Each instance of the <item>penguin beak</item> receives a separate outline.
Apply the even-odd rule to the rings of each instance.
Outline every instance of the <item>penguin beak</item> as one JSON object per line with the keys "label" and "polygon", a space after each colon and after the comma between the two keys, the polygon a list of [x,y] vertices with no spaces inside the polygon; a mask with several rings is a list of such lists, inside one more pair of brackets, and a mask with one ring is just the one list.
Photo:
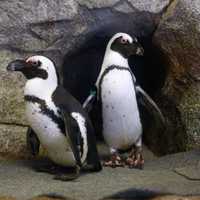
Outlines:
{"label": "penguin beak", "polygon": [[142,46],[140,45],[138,48],[137,46],[136,55],[143,56],[144,54],[144,50]]}
{"label": "penguin beak", "polygon": [[26,68],[27,63],[23,60],[16,60],[11,62],[10,62],[7,67],[7,71],[21,71],[25,66]]}
{"label": "penguin beak", "polygon": [[144,54],[144,49],[143,48],[139,43],[133,42],[134,43],[130,44],[130,54],[132,55],[136,55],[143,56]]}

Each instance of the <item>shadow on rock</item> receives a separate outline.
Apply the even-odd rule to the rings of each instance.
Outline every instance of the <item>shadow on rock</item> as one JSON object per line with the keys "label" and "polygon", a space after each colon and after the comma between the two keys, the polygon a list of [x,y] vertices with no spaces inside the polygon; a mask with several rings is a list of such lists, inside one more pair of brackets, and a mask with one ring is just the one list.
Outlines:
{"label": "shadow on rock", "polygon": [[56,194],[52,193],[51,193],[49,194],[43,194],[38,196],[31,199],[28,200],[76,200],[74,199],[73,199]]}
{"label": "shadow on rock", "polygon": [[174,194],[164,193],[158,191],[144,190],[136,189],[132,188],[134,189],[129,189],[125,191],[121,192],[118,193],[111,196],[107,197],[101,200],[116,200],[114,199],[123,200],[199,200],[200,198],[200,196],[199,195],[195,196],[182,196]]}
{"label": "shadow on rock", "polygon": [[148,190],[142,189],[136,189],[132,188],[134,189],[129,189],[125,191],[120,192],[111,196],[107,197],[101,200],[110,200],[114,199],[133,200],[150,200],[156,197],[164,195],[168,195],[163,193],[162,193],[158,191],[153,191],[146,189]]}

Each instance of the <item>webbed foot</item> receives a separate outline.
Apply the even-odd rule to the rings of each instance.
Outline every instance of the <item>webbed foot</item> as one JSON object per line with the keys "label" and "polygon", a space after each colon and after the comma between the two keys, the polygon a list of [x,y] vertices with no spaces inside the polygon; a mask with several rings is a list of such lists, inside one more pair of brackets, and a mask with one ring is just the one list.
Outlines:
{"label": "webbed foot", "polygon": [[133,147],[133,150],[132,148],[131,152],[126,160],[126,164],[130,167],[128,168],[132,168],[143,169],[144,161],[142,154],[142,148],[140,147]]}
{"label": "webbed foot", "polygon": [[111,155],[111,159],[109,160],[104,162],[103,165],[106,167],[110,167],[114,168],[119,167],[125,167],[125,163],[121,157],[116,153],[115,153]]}

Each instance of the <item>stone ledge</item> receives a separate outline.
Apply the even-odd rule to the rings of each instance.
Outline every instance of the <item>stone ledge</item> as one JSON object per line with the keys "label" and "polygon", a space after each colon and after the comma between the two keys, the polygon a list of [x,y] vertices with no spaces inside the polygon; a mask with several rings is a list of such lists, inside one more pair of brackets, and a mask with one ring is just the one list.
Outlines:
{"label": "stone ledge", "polygon": [[10,125],[6,125],[0,124],[0,159],[18,159],[27,158],[28,154],[28,152],[26,148],[26,135],[27,127],[21,126]]}

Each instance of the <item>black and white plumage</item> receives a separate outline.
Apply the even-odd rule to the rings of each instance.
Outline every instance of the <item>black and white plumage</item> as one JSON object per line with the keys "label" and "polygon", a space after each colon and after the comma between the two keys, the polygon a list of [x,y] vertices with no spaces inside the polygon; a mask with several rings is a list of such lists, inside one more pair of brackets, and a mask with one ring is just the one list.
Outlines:
{"label": "black and white plumage", "polygon": [[[23,73],[27,79],[24,91],[24,96],[26,104],[26,116],[31,128],[28,133],[29,135],[29,143],[33,153],[37,155],[40,142],[46,150],[49,158],[55,163],[62,166],[73,167],[78,169],[85,165],[90,166],[91,170],[96,171],[102,170],[96,146],[94,133],[91,121],[79,102],[59,84],[58,78],[54,64],[51,60],[43,56],[33,56],[25,60],[16,60],[10,63],[7,68],[10,71],[19,71]],[[77,178],[78,172],[75,176],[70,178]]]}
{"label": "black and white plumage", "polygon": [[[124,166],[125,162],[124,163],[117,152],[121,151],[132,150],[126,162],[130,167],[140,167],[143,165],[144,161],[142,157],[142,134],[143,130],[138,107],[138,98],[145,104],[151,107],[151,109],[158,113],[163,120],[162,114],[154,102],[142,89],[136,82],[136,79],[129,66],[128,61],[128,57],[131,55],[143,55],[143,49],[136,39],[125,33],[116,33],[110,40],[107,46],[101,70],[96,83],[97,93],[97,99],[101,104],[103,128],[102,132],[105,140],[109,147],[112,155],[111,158],[105,165],[114,167],[119,166]],[[94,101],[94,95],[90,95],[83,105],[86,109],[92,106],[89,104]]]}

